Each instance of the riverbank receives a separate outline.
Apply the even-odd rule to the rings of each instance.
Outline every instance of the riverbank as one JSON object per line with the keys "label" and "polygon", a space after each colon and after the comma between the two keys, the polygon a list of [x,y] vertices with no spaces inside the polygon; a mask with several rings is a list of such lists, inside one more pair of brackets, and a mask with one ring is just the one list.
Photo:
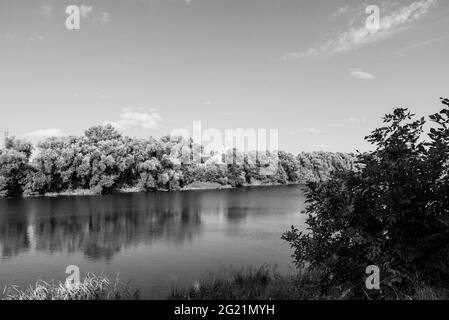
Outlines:
{"label": "riverbank", "polygon": [[[279,183],[267,184],[260,183],[250,184],[245,184],[240,187],[234,187],[230,185],[222,185],[218,183],[200,182],[195,182],[191,184],[178,190],[168,191],[170,190],[159,190],[147,192],[143,191],[137,187],[127,188],[122,188],[111,194],[141,193],[162,192],[190,191],[211,190],[224,190],[244,188],[248,187],[252,188],[259,187],[287,186],[292,185],[304,185],[300,183],[289,183],[283,184]],[[56,192],[46,193],[42,195],[29,195],[23,196],[24,198],[47,197],[80,196],[89,196],[100,195],[89,189],[78,189],[76,190],[69,190],[61,192]]]}
{"label": "riverbank", "polygon": [[[382,294],[365,291],[364,296],[354,297],[352,290],[347,288],[343,285],[329,288],[325,291],[321,285],[322,281],[320,272],[306,271],[286,275],[278,273],[275,267],[264,265],[260,267],[236,270],[230,269],[211,274],[187,288],[173,288],[166,300],[225,300],[229,301],[256,300],[370,300],[378,299],[393,300],[449,300],[449,290],[429,287],[422,283],[417,282],[407,290],[392,293],[382,292]],[[66,287],[64,283],[57,281],[50,281],[38,280],[36,284],[24,289],[17,286],[11,285],[0,291],[0,300],[140,300],[139,291],[132,291],[129,285],[124,284],[117,279],[113,280],[105,276],[97,276],[90,273],[78,286]]]}
{"label": "riverbank", "polygon": [[444,288],[435,288],[428,286],[416,280],[410,287],[401,291],[388,290],[378,291],[363,290],[363,295],[356,295],[354,288],[348,288],[343,284],[324,289],[321,272],[306,270],[293,274],[286,275],[277,272],[275,268],[265,264],[261,267],[237,270],[227,270],[206,277],[189,288],[173,288],[168,300],[375,300],[379,299],[386,300],[449,300],[449,290]]}
{"label": "riverbank", "polygon": [[132,292],[129,286],[119,281],[117,278],[113,280],[103,275],[100,276],[89,274],[80,284],[69,287],[59,281],[50,281],[38,280],[35,285],[32,285],[27,288],[22,288],[12,285],[5,287],[0,293],[0,300],[139,300],[139,291]]}
{"label": "riverbank", "polygon": [[[225,151],[226,164],[220,157],[216,159],[203,156],[193,163],[184,163],[185,150],[197,150],[201,153],[201,146],[191,144],[190,139],[182,139],[166,136],[159,139],[136,139],[123,136],[111,126],[96,126],[88,129],[82,137],[57,137],[49,138],[39,143],[35,154],[31,143],[11,137],[7,139],[6,148],[0,150],[0,197],[19,197],[25,195],[41,195],[47,192],[62,192],[62,195],[83,195],[111,193],[132,187],[140,191],[163,190],[218,189],[244,185],[249,182],[253,184],[304,183],[308,181],[321,181],[329,179],[333,172],[342,170],[349,171],[357,170],[356,158],[351,154],[324,152],[299,153],[295,155],[281,151],[273,152],[241,152],[235,149]],[[203,183],[198,181],[206,182],[206,186],[189,186]],[[81,187],[90,190],[76,190]],[[61,195],[51,193],[50,197]]]}

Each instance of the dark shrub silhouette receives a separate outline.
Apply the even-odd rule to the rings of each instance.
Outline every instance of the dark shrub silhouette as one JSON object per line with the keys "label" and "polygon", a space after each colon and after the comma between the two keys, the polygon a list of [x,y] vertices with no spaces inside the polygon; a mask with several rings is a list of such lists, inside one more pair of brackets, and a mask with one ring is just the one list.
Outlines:
{"label": "dark shrub silhouette", "polygon": [[321,280],[324,289],[337,286],[343,286],[351,290],[354,295],[364,295],[364,281],[366,266],[377,265],[381,271],[381,295],[390,289],[404,289],[418,279],[432,285],[442,285],[449,284],[449,100],[440,98],[446,107],[438,113],[430,116],[432,127],[428,133],[424,132],[425,118],[416,119],[407,109],[399,108],[384,117],[385,126],[375,130],[365,139],[375,146],[375,151],[358,155],[362,169],[355,171],[340,171],[326,182],[308,184],[307,198],[308,230],[300,231],[294,228],[284,234],[282,238],[289,242],[294,250],[293,258],[299,267],[307,266],[322,271],[323,276]]}

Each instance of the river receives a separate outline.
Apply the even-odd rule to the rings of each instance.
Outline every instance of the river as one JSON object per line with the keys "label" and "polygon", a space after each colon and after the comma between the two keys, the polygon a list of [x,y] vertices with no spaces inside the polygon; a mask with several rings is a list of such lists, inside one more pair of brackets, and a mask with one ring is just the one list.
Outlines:
{"label": "river", "polygon": [[277,186],[273,187],[251,187],[238,189],[122,194],[99,196],[74,196],[13,199],[0,199],[0,289],[8,283],[24,286],[34,283],[38,279],[66,279],[65,270],[68,265],[77,265],[83,277],[89,272],[97,274],[118,275],[121,281],[131,281],[131,287],[140,289],[142,298],[153,299],[163,299],[174,286],[189,286],[210,272],[216,272],[229,267],[258,267],[264,263],[275,264],[281,273],[293,270],[290,246],[279,237],[292,225],[303,228],[306,215],[299,213],[305,208],[303,186]]}

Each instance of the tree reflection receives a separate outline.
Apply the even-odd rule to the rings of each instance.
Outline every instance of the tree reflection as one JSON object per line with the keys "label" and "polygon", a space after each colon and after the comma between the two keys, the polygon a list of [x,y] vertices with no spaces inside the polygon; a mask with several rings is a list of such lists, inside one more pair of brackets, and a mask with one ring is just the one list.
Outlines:
{"label": "tree reflection", "polygon": [[255,188],[232,190],[218,190],[183,192],[166,192],[142,194],[121,194],[102,196],[14,199],[0,199],[0,253],[3,260],[28,252],[63,253],[81,254],[89,259],[96,260],[110,260],[118,253],[125,249],[145,245],[153,245],[159,242],[170,245],[180,246],[204,234],[204,229],[212,230],[237,231],[247,223],[251,223],[250,217],[277,215],[290,212],[298,206],[297,202],[301,202],[300,189],[295,187],[274,187],[277,189],[267,188]]}
{"label": "tree reflection", "polygon": [[[61,252],[81,252],[90,259],[110,259],[124,248],[152,243],[161,240],[178,245],[186,241],[191,241],[194,236],[201,233],[201,216],[199,207],[189,205],[189,201],[185,201],[183,193],[174,194],[150,194],[118,195],[98,197],[82,197],[42,198],[14,200],[14,204],[9,200],[0,201],[0,242],[1,254],[3,259],[16,255],[27,250],[34,250],[52,253]],[[19,215],[15,214],[14,206],[22,206],[23,213]]]}

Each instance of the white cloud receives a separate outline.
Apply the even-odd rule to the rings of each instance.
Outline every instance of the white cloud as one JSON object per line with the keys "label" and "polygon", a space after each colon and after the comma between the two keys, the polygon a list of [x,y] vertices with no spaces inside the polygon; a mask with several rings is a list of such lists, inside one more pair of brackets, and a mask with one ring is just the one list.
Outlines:
{"label": "white cloud", "polygon": [[45,39],[46,38],[42,35],[35,35],[37,36],[32,36],[27,39],[30,41],[36,41],[34,40],[40,41],[44,41]]}
{"label": "white cloud", "polygon": [[449,36],[445,36],[437,38],[428,40],[427,40],[417,43],[414,44],[405,48],[404,48],[398,52],[397,51],[397,55],[402,57],[406,56],[409,51],[427,46],[429,46],[436,43],[444,41],[449,39]]}
{"label": "white cloud", "polygon": [[93,7],[91,6],[81,5],[80,8],[80,13],[83,18],[88,18],[88,17],[93,10]]}
{"label": "white cloud", "polygon": [[99,17],[99,18],[101,25],[105,26],[108,25],[111,21],[111,19],[110,14],[106,12],[102,12]]}
{"label": "white cloud", "polygon": [[238,117],[242,114],[241,113],[240,111],[226,111],[222,113],[223,116],[230,117]]}
{"label": "white cloud", "polygon": [[343,127],[343,124],[336,122],[332,123],[330,126],[332,127],[339,128]]}
{"label": "white cloud", "polygon": [[54,8],[48,3],[46,3],[36,11],[36,15],[39,16],[46,18],[48,18],[47,19],[52,17],[54,10]]}
{"label": "white cloud", "polygon": [[317,148],[328,149],[332,149],[336,148],[336,145],[331,145],[315,144],[309,144],[311,145],[307,145],[307,147],[312,148]]}
{"label": "white cloud", "polygon": [[109,95],[103,93],[99,93],[98,96],[101,100],[105,100],[109,99]]}
{"label": "white cloud", "polygon": [[395,33],[404,30],[408,28],[410,23],[415,21],[421,18],[428,13],[431,8],[437,5],[437,0],[419,0],[407,6],[387,12],[381,10],[380,27],[376,30],[367,28],[364,20],[361,26],[357,28],[352,26],[347,30],[338,34],[334,38],[318,44],[304,51],[300,51],[289,53],[283,59],[297,59],[312,56],[316,56],[324,54],[332,54],[343,53],[380,40],[391,36]]}
{"label": "white cloud", "polygon": [[339,17],[345,14],[349,11],[349,5],[344,5],[346,6],[341,7],[334,12],[332,16],[335,17],[333,18]]}
{"label": "white cloud", "polygon": [[146,129],[156,128],[162,120],[162,118],[159,114],[156,109],[151,109],[146,111],[145,109],[138,107],[129,106],[122,109],[120,116],[120,120],[107,122],[104,124],[110,124],[117,129],[122,130],[137,128]]}
{"label": "white cloud", "polygon": [[94,10],[93,6],[84,5],[80,5],[80,13],[82,18],[87,19],[91,17],[94,22],[98,23],[103,26],[107,26],[111,21],[111,17],[109,13],[107,12],[103,12],[95,14],[93,14]]}
{"label": "white cloud", "polygon": [[340,148],[342,147],[338,145],[328,144],[307,144],[309,145],[304,145],[300,146],[299,151],[300,152],[305,151],[305,152],[324,151],[333,151],[336,149]]}
{"label": "white cloud", "polygon": [[350,117],[348,120],[348,122],[353,123],[366,123],[367,121],[367,119],[366,118]]}
{"label": "white cloud", "polygon": [[351,70],[351,76],[358,79],[365,80],[374,80],[375,78],[375,76],[371,74],[360,69],[355,69]]}
{"label": "white cloud", "polygon": [[323,131],[319,129],[315,128],[306,128],[301,131],[304,132],[311,134],[318,134],[323,133]]}
{"label": "white cloud", "polygon": [[27,136],[36,137],[59,137],[67,135],[65,134],[59,129],[39,129],[41,130],[34,131],[27,134]]}

